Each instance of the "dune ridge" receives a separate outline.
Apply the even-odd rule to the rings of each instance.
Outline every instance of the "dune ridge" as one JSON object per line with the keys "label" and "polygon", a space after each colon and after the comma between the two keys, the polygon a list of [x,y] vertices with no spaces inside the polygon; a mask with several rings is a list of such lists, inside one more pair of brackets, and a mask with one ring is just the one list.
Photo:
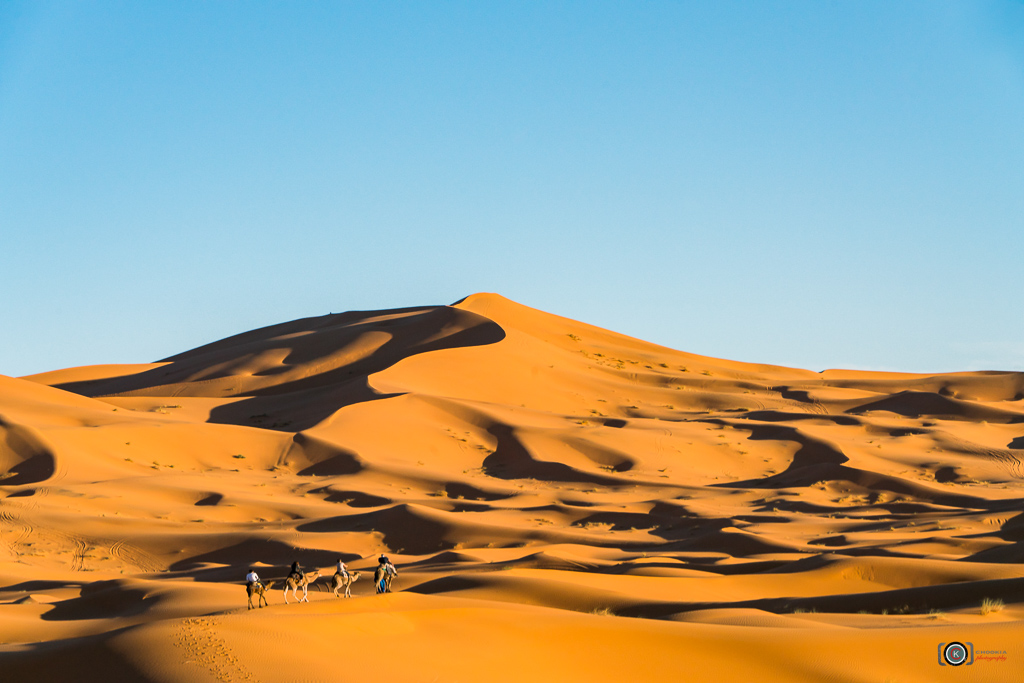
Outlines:
{"label": "dune ridge", "polygon": [[[801,369],[723,360],[681,352],[527,307],[494,294],[474,294],[451,305],[323,315],[246,332],[149,364],[74,368],[0,381],[0,653],[5,671],[64,681],[60,661],[92,662],[75,680],[237,680],[286,681],[302,670],[315,680],[347,680],[377,672],[390,646],[364,634],[395,633],[416,653],[385,664],[396,680],[522,680],[526,660],[534,677],[606,681],[639,672],[655,680],[779,680],[935,680],[938,643],[965,639],[1006,657],[971,665],[972,680],[1001,680],[1024,660],[1020,639],[1024,590],[1024,372],[921,374]],[[246,614],[242,579],[248,567],[277,582],[293,560],[328,573],[340,557],[354,570],[371,571],[380,552],[399,565],[398,594],[371,597],[370,581],[356,582],[352,601],[313,589],[310,605],[286,606],[275,591],[268,609]],[[310,630],[311,648],[271,652],[264,646],[297,629]],[[342,663],[331,658],[331,637],[353,644]]]}

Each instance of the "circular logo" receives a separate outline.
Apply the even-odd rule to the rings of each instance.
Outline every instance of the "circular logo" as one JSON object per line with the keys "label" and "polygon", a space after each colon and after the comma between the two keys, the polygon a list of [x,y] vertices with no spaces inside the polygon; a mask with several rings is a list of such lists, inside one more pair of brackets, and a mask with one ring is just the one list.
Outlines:
{"label": "circular logo", "polygon": [[951,642],[943,649],[943,657],[948,664],[954,666],[958,666],[964,663],[968,656],[967,650],[963,644],[958,642]]}

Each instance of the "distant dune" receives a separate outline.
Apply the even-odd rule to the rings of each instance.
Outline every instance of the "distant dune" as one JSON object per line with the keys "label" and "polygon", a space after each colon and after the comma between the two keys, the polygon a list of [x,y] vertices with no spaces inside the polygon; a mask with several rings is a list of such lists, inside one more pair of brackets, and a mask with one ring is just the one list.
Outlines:
{"label": "distant dune", "polygon": [[[74,368],[0,381],[0,678],[15,681],[682,681],[935,681],[957,674],[971,681],[1015,681],[1024,657],[1024,372],[968,372],[936,375],[805,370],[722,360],[684,353],[523,306],[493,294],[475,294],[452,305],[326,315],[247,332],[149,364]],[[294,560],[325,575],[310,588],[310,604],[284,605],[280,583]],[[363,574],[349,600],[335,598],[326,586],[338,558]],[[271,586],[268,609],[247,611],[243,577],[252,566]],[[394,594],[374,596],[370,574],[383,552],[399,567]],[[942,642],[970,642],[976,658],[959,669],[940,664]]]}

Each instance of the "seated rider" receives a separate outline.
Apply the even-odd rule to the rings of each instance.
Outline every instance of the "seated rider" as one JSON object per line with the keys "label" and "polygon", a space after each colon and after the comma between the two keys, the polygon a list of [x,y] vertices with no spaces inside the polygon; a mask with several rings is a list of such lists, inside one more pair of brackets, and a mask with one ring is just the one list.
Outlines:
{"label": "seated rider", "polygon": [[398,575],[394,566],[388,558],[382,554],[378,561],[378,566],[375,571],[375,583],[378,593],[391,592],[391,584],[394,577]]}
{"label": "seated rider", "polygon": [[250,568],[249,572],[246,576],[247,588],[251,589],[257,585],[263,588],[263,585],[254,568]]}
{"label": "seated rider", "polygon": [[342,575],[343,579],[348,577],[348,573],[347,568],[343,560],[339,558],[337,562],[336,569],[336,574]]}
{"label": "seated rider", "polygon": [[296,560],[292,565],[289,573],[289,577],[293,577],[297,580],[301,580],[304,576],[303,572],[301,567]]}

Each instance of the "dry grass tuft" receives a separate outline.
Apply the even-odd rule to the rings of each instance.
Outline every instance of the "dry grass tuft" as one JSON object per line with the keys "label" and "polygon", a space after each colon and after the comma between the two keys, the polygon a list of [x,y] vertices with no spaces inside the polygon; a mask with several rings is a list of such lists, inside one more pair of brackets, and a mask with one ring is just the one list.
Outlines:
{"label": "dry grass tuft", "polygon": [[987,615],[990,613],[1001,611],[1005,606],[1004,600],[1000,599],[984,598],[981,605],[981,615]]}

